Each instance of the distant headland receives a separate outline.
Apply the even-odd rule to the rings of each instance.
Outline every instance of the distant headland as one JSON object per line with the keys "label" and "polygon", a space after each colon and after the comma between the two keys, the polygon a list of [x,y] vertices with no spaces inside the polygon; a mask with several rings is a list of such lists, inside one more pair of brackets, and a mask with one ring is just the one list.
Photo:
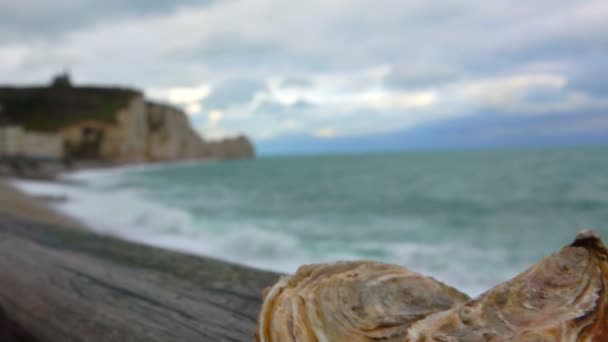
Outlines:
{"label": "distant headland", "polygon": [[249,139],[244,136],[216,141],[206,141],[192,128],[184,112],[175,107],[147,100],[140,90],[122,88],[72,85],[68,73],[63,73],[55,77],[49,86],[23,87],[0,86],[0,155],[3,159],[19,157],[39,160],[88,161],[115,163],[170,161],[193,159],[237,159],[254,157],[254,149]]}

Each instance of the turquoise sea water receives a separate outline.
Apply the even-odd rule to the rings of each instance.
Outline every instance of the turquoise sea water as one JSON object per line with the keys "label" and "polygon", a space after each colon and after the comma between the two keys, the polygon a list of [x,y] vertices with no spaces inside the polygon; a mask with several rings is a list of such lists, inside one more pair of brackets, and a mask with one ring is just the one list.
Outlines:
{"label": "turquoise sea water", "polygon": [[66,177],[76,181],[73,185],[19,183],[27,191],[61,193],[69,198],[59,208],[85,221],[99,231],[153,244],[211,256],[263,268],[292,273],[299,264],[341,259],[373,259],[396,263],[434,276],[474,295],[512,276],[539,259],[569,243],[580,228],[594,228],[608,240],[608,149],[571,149],[564,150],[421,152],[370,155],[297,157],[269,157],[246,161],[169,164],[75,173]]}

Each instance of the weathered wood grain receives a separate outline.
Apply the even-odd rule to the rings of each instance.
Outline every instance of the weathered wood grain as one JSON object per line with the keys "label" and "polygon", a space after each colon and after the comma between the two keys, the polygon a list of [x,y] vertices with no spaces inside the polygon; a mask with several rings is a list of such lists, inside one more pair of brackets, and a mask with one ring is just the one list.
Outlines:
{"label": "weathered wood grain", "polygon": [[39,341],[251,341],[263,288],[275,282],[278,274],[255,270],[222,262],[135,244],[85,231],[38,224],[2,215],[0,219],[0,306],[9,318],[23,327]]}

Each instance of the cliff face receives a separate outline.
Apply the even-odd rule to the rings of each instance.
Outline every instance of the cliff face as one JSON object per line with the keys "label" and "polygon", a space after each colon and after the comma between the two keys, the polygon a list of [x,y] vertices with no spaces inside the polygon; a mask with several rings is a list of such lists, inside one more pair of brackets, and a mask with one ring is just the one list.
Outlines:
{"label": "cliff face", "polygon": [[220,141],[208,142],[205,143],[205,147],[208,151],[209,157],[216,159],[238,159],[243,157],[241,156],[246,156],[250,158],[254,156],[254,148],[250,141],[244,136],[240,136],[233,138],[228,138]]}
{"label": "cliff face", "polygon": [[248,138],[241,137],[214,142],[204,141],[192,128],[185,113],[171,106],[148,102],[138,91],[109,88],[50,87],[52,88],[0,88],[0,125],[15,125],[54,134],[62,139],[64,147],[63,155],[73,159],[95,159],[120,162],[165,161],[188,159],[225,159],[250,158],[254,156],[254,150]]}
{"label": "cliff face", "polygon": [[146,105],[148,132],[147,137],[147,157],[151,160],[160,160],[183,159],[202,158],[207,157],[204,152],[204,142],[192,129],[186,116],[184,113],[174,108],[158,104],[148,102]]}
{"label": "cliff face", "polygon": [[4,126],[0,128],[0,156],[28,156],[39,159],[61,159],[63,156],[63,143],[61,137],[56,134],[33,132],[28,131],[19,126]]}
{"label": "cliff face", "polygon": [[121,162],[158,161],[167,161],[189,159],[225,159],[252,158],[254,154],[253,147],[247,138],[241,137],[214,142],[206,142],[193,130],[185,113],[171,106],[146,101],[142,96],[135,96],[126,107],[118,112],[116,118],[116,123],[104,123],[97,121],[85,121],[77,123],[61,130],[65,140],[70,147],[71,155],[77,158],[97,158]]}
{"label": "cliff face", "polygon": [[218,159],[229,159],[250,158],[254,157],[254,150],[250,141],[244,136],[224,139],[216,142],[204,141],[192,128],[186,116],[183,112],[172,107],[155,103],[147,102],[146,107],[148,131],[147,136],[147,159],[152,160],[193,159],[203,158]]}

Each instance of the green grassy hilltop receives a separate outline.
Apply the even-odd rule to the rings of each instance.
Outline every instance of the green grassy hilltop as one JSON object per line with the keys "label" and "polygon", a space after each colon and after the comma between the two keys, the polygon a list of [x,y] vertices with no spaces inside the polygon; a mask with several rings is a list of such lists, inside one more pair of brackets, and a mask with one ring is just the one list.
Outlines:
{"label": "green grassy hilltop", "polygon": [[75,87],[71,85],[66,75],[56,78],[49,87],[0,87],[0,125],[18,125],[30,130],[54,132],[73,123],[84,120],[98,120],[108,122],[114,122],[117,112],[128,105],[130,99],[142,93],[136,90],[123,88],[83,87]]}

